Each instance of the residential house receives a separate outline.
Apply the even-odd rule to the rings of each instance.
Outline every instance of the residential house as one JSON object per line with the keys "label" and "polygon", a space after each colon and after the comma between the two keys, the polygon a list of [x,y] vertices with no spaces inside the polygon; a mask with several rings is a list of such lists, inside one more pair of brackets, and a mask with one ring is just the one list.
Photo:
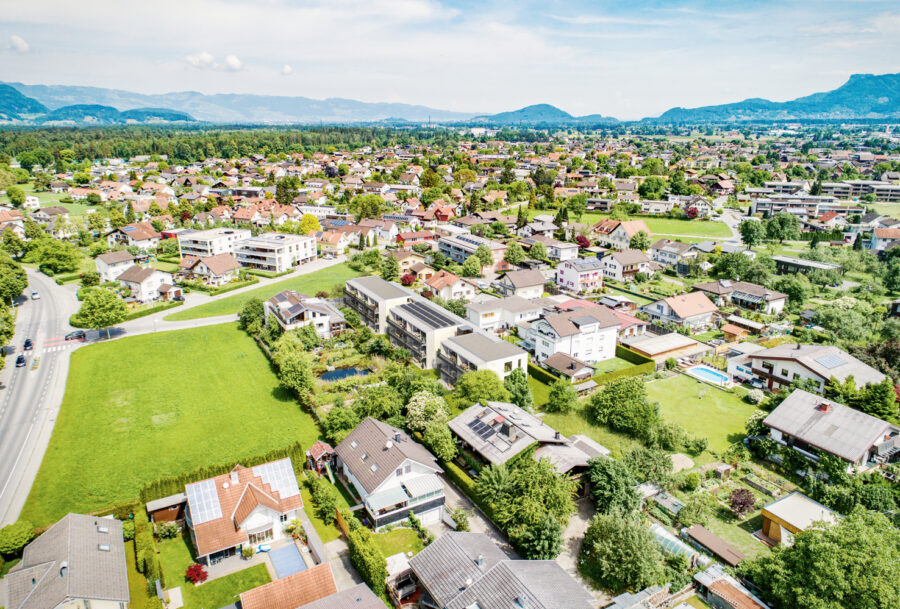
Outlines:
{"label": "residential house", "polygon": [[519,296],[523,298],[540,298],[543,294],[546,280],[541,272],[537,270],[522,270],[520,271],[510,271],[504,274],[502,278],[498,279],[495,283],[500,293],[504,296]]}
{"label": "residential house", "polygon": [[396,306],[409,302],[416,296],[414,292],[395,283],[386,281],[380,277],[372,275],[351,279],[345,282],[344,291],[344,304],[360,315],[361,319],[370,329],[379,334],[386,334],[388,312]]}
{"label": "residential house", "polygon": [[630,239],[640,231],[644,231],[648,236],[651,234],[644,221],[642,220],[621,221],[609,219],[603,219],[592,227],[591,233],[599,243],[605,247],[623,250],[630,248]]}
{"label": "residential house", "polygon": [[835,271],[842,272],[842,266],[835,264],[804,259],[790,256],[776,255],[771,258],[776,264],[776,272],[779,274],[789,274],[802,273],[806,274],[814,270]]}
{"label": "residential house", "polygon": [[763,420],[771,438],[780,444],[791,448],[814,462],[819,462],[821,452],[835,456],[846,462],[848,471],[853,467],[867,467],[875,463],[893,462],[900,459],[900,429],[891,423],[801,389],[796,389]]}
{"label": "residential house", "polygon": [[364,218],[359,221],[359,226],[371,228],[379,243],[392,243],[396,240],[399,233],[398,227],[393,221],[382,219],[378,219]]}
{"label": "residential house", "polygon": [[6,593],[5,606],[9,609],[74,609],[84,607],[94,607],[98,609],[124,609],[130,601],[129,585],[122,522],[111,517],[101,517],[70,513],[54,524],[38,537],[25,546],[20,560],[12,566],[4,578]]}
{"label": "residential house", "polygon": [[555,262],[560,262],[578,259],[579,246],[575,243],[559,241],[551,237],[536,235],[534,236],[522,239],[522,246],[530,250],[536,243],[541,243],[544,247],[549,260]]}
{"label": "residential house", "polygon": [[784,344],[749,355],[753,377],[760,379],[769,390],[776,391],[796,380],[811,380],[818,385],[818,392],[823,392],[826,384],[833,378],[842,383],[852,376],[857,386],[862,387],[869,384],[882,382],[885,377],[882,373],[833,345],[805,344]]}
{"label": "residential house", "polygon": [[558,288],[567,292],[582,293],[596,292],[603,287],[603,264],[599,258],[587,258],[565,261],[557,266],[556,283]]}
{"label": "residential house", "polygon": [[185,492],[187,503],[185,522],[197,555],[197,563],[212,565],[240,553],[242,547],[257,547],[283,538],[285,525],[297,517],[303,505],[293,466],[289,457],[249,468],[237,465],[228,473],[186,485]]}
{"label": "residential house", "polygon": [[410,249],[396,249],[384,251],[383,255],[393,257],[398,263],[400,276],[411,274],[411,270],[413,265],[424,263],[425,259],[423,255]]}
{"label": "residential house", "polygon": [[60,215],[66,220],[70,220],[70,213],[67,208],[60,206],[52,206],[50,207],[41,208],[31,214],[32,219],[36,222],[44,224],[53,224]]}
{"label": "residential house", "polygon": [[619,321],[612,311],[604,307],[593,307],[586,309],[575,309],[561,313],[547,315],[531,324],[525,334],[527,343],[533,346],[535,358],[538,362],[542,362],[554,354],[560,352],[589,363],[615,358],[615,347]]}
{"label": "residential house", "polygon": [[25,240],[24,221],[24,217],[20,210],[11,209],[0,211],[0,232],[10,229],[21,239]]}
{"label": "residential house", "polygon": [[815,525],[831,525],[839,522],[840,516],[820,503],[811,499],[798,491],[795,491],[763,507],[762,512],[763,519],[762,534],[776,544],[790,546],[794,544],[794,536]]}
{"label": "residential house", "polygon": [[788,299],[787,295],[756,284],[741,281],[719,280],[695,285],[695,289],[705,293],[718,306],[724,306],[729,303],[745,309],[756,311],[770,315],[775,315],[783,311]]}
{"label": "residential house", "polygon": [[649,315],[652,322],[670,323],[696,331],[709,327],[712,321],[712,315],[718,311],[715,305],[703,292],[694,292],[690,293],[672,296],[641,307],[641,310]]}
{"label": "residential house", "polygon": [[573,383],[579,383],[585,381],[590,380],[594,374],[594,368],[585,362],[561,352],[557,352],[544,360],[542,364],[558,376],[566,379]]}
{"label": "residential house", "polygon": [[436,365],[442,380],[450,385],[454,385],[465,372],[476,370],[492,370],[501,380],[506,378],[512,371],[518,369],[527,373],[528,358],[527,353],[515,345],[499,338],[492,338],[478,332],[472,332],[451,337],[443,341],[437,354]]}
{"label": "residential house", "polygon": [[107,240],[108,246],[112,249],[119,246],[131,247],[133,246],[145,251],[155,251],[158,245],[161,236],[149,222],[136,222],[114,230],[107,234]]}
{"label": "residential house", "polygon": [[697,572],[693,577],[697,590],[698,595],[702,598],[714,609],[770,609],[767,605],[754,595],[742,584],[732,576],[718,563],[714,563],[705,570]]}
{"label": "residential house", "polygon": [[291,290],[285,290],[265,301],[264,306],[267,320],[272,315],[284,331],[294,330],[309,325],[314,327],[318,336],[328,339],[341,333],[346,330],[346,321],[339,309],[326,299],[306,296]]}
{"label": "residential house", "polygon": [[642,273],[648,276],[652,275],[656,267],[645,253],[636,249],[626,249],[622,251],[611,252],[602,258],[603,270],[604,277],[621,282],[633,281],[638,273]]}
{"label": "residential house", "polygon": [[315,233],[318,247],[320,248],[322,255],[331,257],[343,254],[348,247],[353,243],[352,239],[348,233],[336,231],[319,231]]}
{"label": "residential house", "polygon": [[435,273],[425,280],[425,284],[434,295],[446,300],[452,300],[461,298],[467,301],[471,300],[477,291],[477,288],[469,281],[461,278],[445,270],[440,270]]}
{"label": "residential house", "polygon": [[493,298],[477,302],[472,302],[467,305],[466,319],[478,329],[484,331],[497,331],[518,327],[520,323],[530,322],[539,318],[543,309],[542,305],[518,296],[512,296],[500,299]]}
{"label": "residential house", "polygon": [[900,243],[900,227],[894,228],[875,228],[872,233],[870,241],[862,243],[866,248],[877,252],[885,250],[893,244]]}
{"label": "residential house", "polygon": [[316,239],[311,236],[272,232],[262,234],[242,240],[237,246],[235,253],[235,259],[243,266],[273,273],[283,273],[291,270],[294,266],[314,261],[317,257],[317,248]]}
{"label": "residential house", "polygon": [[135,257],[126,250],[120,250],[99,255],[95,259],[95,266],[101,283],[114,281],[126,270],[134,264]]}
{"label": "residential house", "polygon": [[441,237],[438,241],[438,250],[447,257],[456,262],[461,264],[482,245],[485,245],[491,252],[494,267],[503,260],[506,252],[506,245],[500,242],[487,239],[469,234],[461,234],[463,235]]}
{"label": "residential house", "polygon": [[403,431],[368,416],[334,449],[337,455],[336,472],[347,479],[361,498],[367,517],[376,529],[407,519],[412,511],[425,526],[439,522],[445,501],[444,486],[438,474],[443,472],[432,454]]}
{"label": "residential house", "polygon": [[678,264],[697,257],[697,253],[694,249],[692,244],[668,239],[660,239],[652,244],[650,250],[650,255],[653,261],[668,266],[677,267]]}
{"label": "residential house", "polygon": [[193,279],[198,279],[208,286],[221,286],[230,282],[237,278],[239,274],[240,266],[234,256],[229,253],[224,253],[211,256],[198,257],[192,256],[185,256],[179,266],[182,270],[182,274]]}
{"label": "residential house", "polygon": [[[321,600],[333,598],[337,593],[337,588],[330,563],[326,562],[280,578],[242,593],[239,595],[241,609],[296,609],[302,602],[305,607],[310,603],[315,603]],[[331,605],[335,609],[339,609],[340,605]]]}
{"label": "residential house", "polygon": [[408,561],[415,582],[423,589],[422,606],[431,608],[452,609],[509,609],[513,608],[544,609],[592,609],[595,604],[591,595],[554,560],[510,560],[486,534],[469,532],[447,532]]}
{"label": "residential house", "polygon": [[131,297],[139,303],[148,303],[165,297],[169,294],[169,290],[175,283],[172,274],[149,267],[143,267],[134,264],[119,275],[118,280],[121,286],[130,289]]}
{"label": "residential house", "polygon": [[290,609],[384,609],[384,602],[377,596],[376,596],[366,584],[361,583],[354,586],[328,596],[316,601],[311,602],[298,607],[293,607]]}
{"label": "residential house", "polygon": [[250,229],[230,228],[223,227],[200,231],[192,230],[186,230],[178,234],[178,240],[180,255],[201,257],[214,256],[220,254],[234,254],[238,246],[242,241],[251,237]]}

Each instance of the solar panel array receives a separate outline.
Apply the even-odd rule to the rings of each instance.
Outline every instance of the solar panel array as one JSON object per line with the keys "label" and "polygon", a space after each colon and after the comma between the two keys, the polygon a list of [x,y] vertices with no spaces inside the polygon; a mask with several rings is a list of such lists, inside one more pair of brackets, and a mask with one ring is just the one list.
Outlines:
{"label": "solar panel array", "polygon": [[187,485],[186,484],[185,491],[190,509],[192,522],[196,525],[215,520],[222,517],[221,507],[218,498],[216,486],[213,479],[210,479]]}
{"label": "solar panel array", "polygon": [[836,355],[832,354],[828,354],[815,359],[815,361],[823,366],[829,370],[846,364],[847,362],[841,358]]}
{"label": "solar panel array", "polygon": [[492,427],[486,424],[479,419],[475,419],[469,423],[469,427],[483,440],[485,441],[496,433],[496,430]]}
{"label": "solar panel array", "polygon": [[285,458],[280,460],[253,467],[252,470],[253,474],[261,479],[264,484],[268,484],[272,490],[279,493],[281,499],[294,496],[299,495],[300,491],[294,474],[292,465],[289,459]]}
{"label": "solar panel array", "polygon": [[402,305],[398,308],[404,309],[433,328],[440,328],[454,326],[458,324],[451,318],[438,310],[436,306],[429,306],[422,302],[413,302]]}

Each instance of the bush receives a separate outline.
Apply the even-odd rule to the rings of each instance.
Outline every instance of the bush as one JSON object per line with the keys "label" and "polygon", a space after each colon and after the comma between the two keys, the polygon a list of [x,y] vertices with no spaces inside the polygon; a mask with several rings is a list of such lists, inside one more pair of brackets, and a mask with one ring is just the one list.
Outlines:
{"label": "bush", "polygon": [[123,534],[124,541],[130,541],[134,539],[135,529],[133,520],[127,520],[122,522]]}
{"label": "bush", "polygon": [[751,389],[747,394],[745,399],[750,403],[756,405],[760,404],[764,400],[765,396],[762,390],[758,389]]}
{"label": "bush", "polygon": [[690,492],[695,490],[700,487],[701,479],[697,472],[690,472],[684,479],[681,485],[682,490]]}
{"label": "bush", "polygon": [[457,531],[470,531],[469,519],[469,515],[467,511],[461,507],[457,507],[451,513],[451,518],[455,521]]}
{"label": "bush", "polygon": [[0,554],[8,555],[16,555],[35,537],[34,527],[31,523],[23,520],[21,520],[0,529]]}
{"label": "bush", "polygon": [[195,584],[204,582],[209,577],[203,565],[199,564],[192,564],[187,569],[185,573],[185,578]]}
{"label": "bush", "polygon": [[677,366],[677,361],[673,358],[669,357],[671,358],[666,359],[664,365],[666,370],[673,370],[678,367]]}
{"label": "bush", "polygon": [[386,593],[385,581],[388,575],[386,558],[374,543],[372,533],[368,528],[361,527],[350,531],[348,538],[348,546],[351,563],[365,583],[367,583],[373,592],[377,595],[384,597]]}
{"label": "bush", "polygon": [[320,478],[314,472],[306,472],[306,484],[310,492],[312,500],[316,507],[316,512],[320,519],[326,524],[331,524],[335,521],[338,502],[337,490],[331,484]]}
{"label": "bush", "polygon": [[159,539],[173,539],[179,534],[179,527],[173,522],[163,522],[161,523],[157,523],[154,527],[156,535]]}

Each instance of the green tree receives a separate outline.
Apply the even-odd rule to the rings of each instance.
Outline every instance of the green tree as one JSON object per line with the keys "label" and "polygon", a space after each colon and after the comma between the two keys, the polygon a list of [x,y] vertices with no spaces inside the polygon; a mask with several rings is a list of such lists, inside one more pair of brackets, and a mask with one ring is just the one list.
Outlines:
{"label": "green tree", "polygon": [[512,241],[507,245],[507,249],[504,255],[504,260],[512,265],[519,265],[526,260],[526,256],[520,244],[516,241]]}
{"label": "green tree", "polygon": [[265,315],[263,303],[261,298],[253,297],[246,301],[238,313],[239,327],[253,337],[261,332],[265,319]]}
{"label": "green tree", "polygon": [[443,182],[441,178],[432,168],[428,167],[422,173],[419,179],[420,186],[422,189],[437,188],[442,186]]}
{"label": "green tree", "polygon": [[762,243],[766,236],[766,228],[764,224],[756,220],[747,219],[741,222],[738,228],[744,244],[751,248]]}
{"label": "green tree", "polygon": [[638,192],[642,199],[649,200],[661,200],[665,194],[667,184],[665,179],[655,176],[650,176],[639,185]]}
{"label": "green tree", "polygon": [[450,430],[445,423],[431,422],[426,428],[423,435],[423,443],[437,458],[448,462],[454,459],[457,453],[456,443]]}
{"label": "green tree", "polygon": [[799,238],[799,231],[800,223],[798,218],[792,214],[786,213],[779,213],[766,221],[766,235],[768,239],[777,240],[781,243],[786,240],[793,240]]}
{"label": "green tree", "polygon": [[631,237],[629,243],[629,248],[644,251],[650,248],[651,244],[650,236],[645,230],[640,230]]}
{"label": "green tree", "polygon": [[642,446],[638,446],[626,453],[622,460],[628,467],[634,477],[640,482],[652,482],[663,487],[668,485],[673,469],[673,463],[669,455],[663,450],[659,448],[650,448]]}
{"label": "green tree", "polygon": [[9,199],[11,204],[15,207],[21,207],[25,202],[26,196],[24,192],[20,187],[16,186],[11,186],[6,189],[6,193]]}
{"label": "green tree", "polygon": [[29,255],[31,258],[41,266],[47,267],[55,273],[68,272],[72,272],[76,270],[80,267],[81,259],[81,254],[77,247],[70,243],[44,238]]}
{"label": "green tree", "polygon": [[429,391],[419,391],[412,396],[406,406],[407,413],[406,418],[407,428],[411,431],[424,431],[429,424],[436,423],[446,426],[450,412],[445,399]]}
{"label": "green tree", "polygon": [[317,217],[311,214],[304,214],[301,218],[299,224],[299,232],[303,235],[308,235],[314,232],[321,230],[321,226]]}
{"label": "green tree", "polygon": [[[117,209],[112,209],[109,214],[109,218],[110,224],[113,229],[117,229],[126,225],[130,222],[125,215],[123,215],[121,211]],[[133,212],[132,217],[133,219]]]}
{"label": "green tree", "polygon": [[461,273],[463,277],[482,277],[482,267],[481,262],[477,255],[470,255],[465,261],[462,266]]}
{"label": "green tree", "polygon": [[278,203],[285,206],[291,205],[293,201],[300,193],[300,181],[298,176],[287,176],[280,180],[276,185],[275,198]]}
{"label": "green tree", "polygon": [[114,292],[101,288],[91,288],[84,293],[81,306],[77,314],[78,319],[87,327],[98,330],[107,329],[107,337],[109,337],[109,327],[124,321],[127,311],[125,304]]}
{"label": "green tree", "polygon": [[485,245],[483,244],[478,246],[473,255],[476,257],[482,267],[487,266],[491,266],[493,263],[493,259],[491,250]]}
{"label": "green tree", "polygon": [[456,383],[452,393],[452,397],[460,407],[467,407],[477,403],[483,403],[490,401],[509,402],[510,396],[503,383],[492,370],[472,370],[463,374]]}
{"label": "green tree", "polygon": [[353,198],[348,206],[348,210],[356,215],[357,220],[365,218],[380,218],[384,212],[385,206],[385,202],[381,196],[374,194],[359,195]]}
{"label": "green tree", "polygon": [[716,261],[712,270],[716,274],[732,280],[744,279],[751,266],[751,261],[747,256],[740,252],[729,252],[720,255]]}
{"label": "green tree", "polygon": [[802,607],[810,609],[886,609],[900,605],[900,532],[885,516],[859,507],[835,525],[815,526],[797,535],[792,546],[779,546],[772,552],[744,562],[738,568],[740,574],[760,588],[764,600],[778,607]]}
{"label": "green tree", "polygon": [[14,523],[3,527],[0,531],[0,554],[9,556],[16,555],[35,537],[34,528],[31,523],[23,520],[19,520]]}
{"label": "green tree", "polygon": [[274,360],[278,370],[278,376],[281,384],[294,392],[297,396],[312,393],[315,381],[310,355],[304,351],[283,349],[276,351]]}
{"label": "green tree", "polygon": [[26,245],[18,235],[11,228],[7,228],[3,231],[1,248],[11,256],[18,258],[26,250]]}
{"label": "green tree", "polygon": [[[547,458],[536,461],[532,459],[523,459],[516,463],[510,472],[508,488],[505,493],[486,498],[493,512],[495,521],[512,539],[518,539],[527,528],[540,522],[546,514],[550,514],[562,524],[566,523],[569,517],[575,511],[574,496],[578,484],[570,477],[558,474],[552,463]],[[487,497],[483,492],[478,491],[480,496]],[[480,478],[475,489],[480,487]]]}
{"label": "green tree", "polygon": [[563,528],[559,521],[550,514],[545,514],[538,522],[525,526],[523,531],[515,541],[516,546],[522,557],[528,560],[554,560],[562,550],[563,544]]}
{"label": "green tree", "polygon": [[587,409],[588,418],[598,424],[608,425],[615,430],[624,432],[637,437],[646,437],[652,426],[659,419],[658,406],[648,400],[645,383],[638,377],[623,377],[611,381],[600,391],[593,394],[588,402]]}
{"label": "green tree", "polygon": [[510,401],[529,412],[533,411],[533,398],[526,374],[522,369],[516,368],[508,375],[504,381],[504,385],[510,396]]}
{"label": "green tree", "polygon": [[24,291],[28,284],[28,280],[25,271],[17,264],[8,261],[0,266],[0,299],[11,304],[13,300],[21,295]]}
{"label": "green tree", "polygon": [[678,520],[685,526],[691,526],[697,524],[706,525],[713,517],[718,505],[714,497],[710,493],[701,492],[691,494],[678,514]]}
{"label": "green tree", "polygon": [[24,223],[24,231],[26,239],[33,240],[38,240],[45,236],[44,229],[30,218],[25,218]]}
{"label": "green tree", "polygon": [[596,514],[592,520],[585,534],[579,559],[579,569],[583,575],[587,577],[604,589],[616,592],[627,590],[637,591],[661,581],[664,576],[662,561],[662,554],[649,528],[637,521],[618,513]]}
{"label": "green tree", "polygon": [[400,269],[398,261],[392,255],[388,255],[382,263],[380,270],[381,277],[386,281],[397,281],[399,278],[399,273]]}
{"label": "green tree", "polygon": [[564,378],[560,378],[550,384],[548,400],[544,407],[544,411],[553,412],[568,413],[574,408],[577,402],[577,393],[571,382]]}
{"label": "green tree", "polygon": [[774,289],[787,295],[789,305],[793,307],[799,309],[812,294],[812,287],[805,275],[799,274],[780,276],[774,283]]}
{"label": "green tree", "polygon": [[542,261],[546,261],[548,257],[547,251],[543,243],[539,242],[535,242],[529,251],[528,257],[534,260]]}
{"label": "green tree", "polygon": [[588,475],[590,483],[591,495],[598,513],[608,513],[612,511],[617,511],[623,514],[630,514],[636,512],[640,507],[641,498],[636,488],[638,483],[627,464],[620,460],[602,457],[596,457],[588,461]]}

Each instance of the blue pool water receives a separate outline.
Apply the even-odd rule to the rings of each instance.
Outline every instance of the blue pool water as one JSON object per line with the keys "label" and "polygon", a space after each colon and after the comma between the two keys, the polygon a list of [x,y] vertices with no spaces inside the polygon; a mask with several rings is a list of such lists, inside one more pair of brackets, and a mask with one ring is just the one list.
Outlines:
{"label": "blue pool water", "polygon": [[300,572],[306,569],[306,564],[296,544],[292,543],[281,548],[269,552],[269,557],[276,572],[278,579]]}
{"label": "blue pool water", "polygon": [[354,368],[340,368],[323,373],[320,378],[325,381],[334,381],[358,375],[366,375],[370,374],[370,370],[365,369]]}
{"label": "blue pool water", "polygon": [[716,385],[724,386],[728,383],[730,379],[725,373],[704,365],[698,365],[687,370],[687,374]]}

